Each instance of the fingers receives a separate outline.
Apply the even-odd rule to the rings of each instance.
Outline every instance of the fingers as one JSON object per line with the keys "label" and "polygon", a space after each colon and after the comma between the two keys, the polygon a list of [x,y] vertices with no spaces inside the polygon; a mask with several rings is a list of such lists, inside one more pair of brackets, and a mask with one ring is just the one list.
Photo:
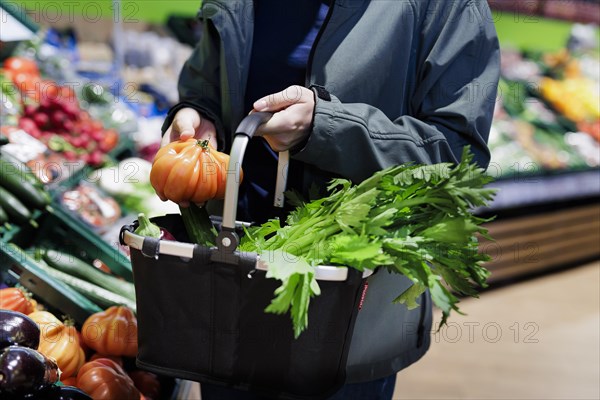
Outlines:
{"label": "fingers", "polygon": [[180,139],[185,140],[194,137],[197,128],[200,126],[201,120],[198,112],[193,109],[189,108],[184,108],[177,112],[173,121],[172,126],[172,130],[178,134]]}
{"label": "fingers", "polygon": [[304,87],[295,85],[277,93],[261,98],[254,103],[254,111],[269,111],[274,113],[271,119],[257,129],[255,135],[264,137],[274,151],[279,151],[287,150],[302,142],[309,135],[314,111],[315,104],[314,95],[312,91]]}
{"label": "fingers", "polygon": [[312,91],[301,86],[293,85],[280,92],[266,96],[256,101],[253,105],[255,111],[267,111],[276,112],[287,108],[294,104],[306,102],[309,95],[312,99]]}

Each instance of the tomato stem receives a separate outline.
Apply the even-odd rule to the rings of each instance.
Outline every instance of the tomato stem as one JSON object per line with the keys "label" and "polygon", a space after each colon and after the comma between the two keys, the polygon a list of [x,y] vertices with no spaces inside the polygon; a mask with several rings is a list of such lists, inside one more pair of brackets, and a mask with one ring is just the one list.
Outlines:
{"label": "tomato stem", "polygon": [[197,145],[201,147],[203,150],[208,151],[209,149],[209,141],[208,139],[200,140],[201,139],[197,140]]}

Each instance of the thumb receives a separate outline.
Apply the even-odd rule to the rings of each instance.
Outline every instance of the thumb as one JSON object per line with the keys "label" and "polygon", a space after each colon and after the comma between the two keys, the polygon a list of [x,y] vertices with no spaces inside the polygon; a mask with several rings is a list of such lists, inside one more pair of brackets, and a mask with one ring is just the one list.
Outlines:
{"label": "thumb", "polygon": [[192,120],[183,116],[176,118],[173,122],[173,129],[178,132],[181,139],[185,139],[194,136],[195,131]]}
{"label": "thumb", "polygon": [[177,113],[174,119],[173,124],[173,130],[179,134],[180,138],[184,140],[189,138],[194,137],[196,129],[200,126],[200,118],[195,110],[182,109],[181,111]]}
{"label": "thumb", "polygon": [[268,95],[254,102],[253,106],[256,111],[279,111],[299,102],[302,97],[302,87],[295,85],[293,85],[280,92]]}

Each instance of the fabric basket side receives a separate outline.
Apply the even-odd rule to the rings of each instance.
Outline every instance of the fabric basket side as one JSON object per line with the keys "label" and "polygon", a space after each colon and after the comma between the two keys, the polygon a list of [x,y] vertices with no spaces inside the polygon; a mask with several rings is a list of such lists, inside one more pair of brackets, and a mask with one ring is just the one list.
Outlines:
{"label": "fabric basket side", "polygon": [[131,249],[138,310],[138,363],[141,367],[169,376],[253,390],[266,396],[287,399],[320,399],[332,394],[345,382],[346,360],[364,280],[359,272],[351,269],[346,282],[319,281],[322,294],[312,299],[309,311],[309,328],[294,340],[290,316],[268,314],[263,311],[273,297],[279,281],[265,278],[265,273],[246,266],[209,262],[209,252],[199,250],[192,260],[162,255],[157,258],[147,257],[137,250]]}

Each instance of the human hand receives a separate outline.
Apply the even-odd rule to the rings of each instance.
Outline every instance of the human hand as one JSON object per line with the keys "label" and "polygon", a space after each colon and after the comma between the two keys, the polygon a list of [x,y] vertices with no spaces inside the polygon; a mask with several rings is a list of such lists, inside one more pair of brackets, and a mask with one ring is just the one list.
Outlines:
{"label": "human hand", "polygon": [[179,110],[173,119],[172,123],[165,133],[161,142],[161,147],[162,147],[169,143],[180,139],[183,140],[194,138],[202,140],[208,139],[210,144],[216,149],[217,147],[216,130],[214,125],[211,121],[201,117],[199,113],[193,108],[186,107]]}
{"label": "human hand", "polygon": [[294,85],[280,92],[266,96],[256,101],[253,105],[253,111],[266,111],[274,113],[272,118],[257,129],[256,135],[263,136],[273,150],[279,152],[287,150],[302,142],[309,134],[312,122],[315,104],[314,95],[311,90],[301,86]]}

